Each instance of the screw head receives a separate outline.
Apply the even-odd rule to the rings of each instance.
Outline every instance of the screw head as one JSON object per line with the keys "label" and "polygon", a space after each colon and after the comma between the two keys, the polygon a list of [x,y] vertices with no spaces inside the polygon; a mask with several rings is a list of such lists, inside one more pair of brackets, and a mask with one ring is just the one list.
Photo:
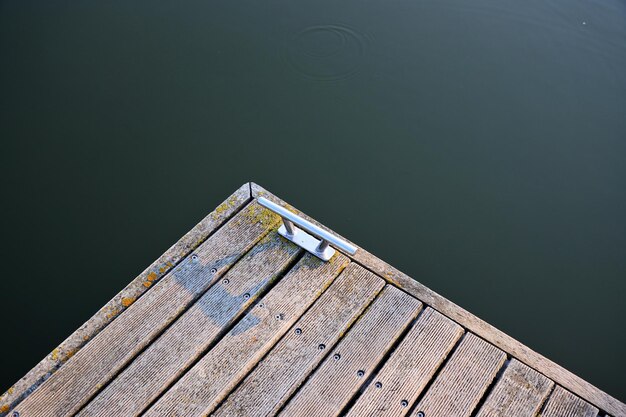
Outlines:
{"label": "screw head", "polygon": [[406,400],[402,400],[401,403],[402,407],[407,407],[408,405],[408,401]]}
{"label": "screw head", "polygon": [[13,417],[19,417],[20,415],[21,414],[17,411],[14,411],[12,414]]}
{"label": "screw head", "polygon": [[215,268],[213,268],[209,271],[213,274],[215,274],[217,271],[217,269]]}
{"label": "screw head", "polygon": [[250,294],[249,293],[245,293],[243,296],[243,298],[247,300],[248,299],[250,298]]}
{"label": "screw head", "polygon": [[195,254],[194,253],[191,257],[192,260],[197,260],[198,258],[199,257]]}
{"label": "screw head", "polygon": [[300,328],[296,328],[294,332],[295,332],[296,335],[301,335],[302,333],[302,329]]}
{"label": "screw head", "polygon": [[318,347],[319,350],[324,350],[326,346],[324,345],[326,344],[319,344]]}
{"label": "screw head", "polygon": [[382,383],[379,381],[375,383],[375,387],[379,389],[382,388]]}
{"label": "screw head", "polygon": [[283,314],[276,314],[275,317],[276,320],[283,320],[284,316]]}
{"label": "screw head", "polygon": [[229,282],[229,279],[225,279],[221,282],[223,282],[223,284],[229,284],[230,280]]}
{"label": "screw head", "polygon": [[264,308],[265,306],[265,304],[261,302],[261,303],[258,304],[259,309],[260,308]]}
{"label": "screw head", "polygon": [[357,376],[359,377],[363,377],[365,373],[363,370],[358,370],[357,372]]}
{"label": "screw head", "polygon": [[424,412],[420,411],[417,413],[417,417],[425,417],[425,416]]}
{"label": "screw head", "polygon": [[333,359],[335,360],[339,360],[341,357],[342,356],[338,353],[337,353],[333,355]]}

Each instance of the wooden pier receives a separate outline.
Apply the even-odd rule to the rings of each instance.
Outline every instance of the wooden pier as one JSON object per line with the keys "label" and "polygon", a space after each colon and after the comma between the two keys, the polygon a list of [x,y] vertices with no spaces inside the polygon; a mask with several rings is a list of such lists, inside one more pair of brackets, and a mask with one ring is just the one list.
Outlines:
{"label": "wooden pier", "polygon": [[0,416],[20,417],[165,416],[352,416],[475,417],[626,417],[626,405],[501,332],[362,249],[351,254],[339,251],[326,263],[276,233],[282,218],[258,204],[261,195],[326,229],[254,183],[247,183],[219,206],[0,398]]}

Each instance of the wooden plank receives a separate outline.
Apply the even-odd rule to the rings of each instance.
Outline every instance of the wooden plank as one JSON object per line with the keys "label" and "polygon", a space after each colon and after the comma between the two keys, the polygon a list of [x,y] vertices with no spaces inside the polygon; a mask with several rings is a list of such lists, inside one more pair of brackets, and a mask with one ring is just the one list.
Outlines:
{"label": "wooden plank", "polygon": [[[315,368],[344,332],[363,311],[384,286],[384,280],[355,264],[350,264],[342,274],[301,319],[293,326],[293,330],[286,335],[259,364],[256,368],[212,415],[213,417],[242,416],[252,417],[274,415],[301,383]],[[320,349],[320,344],[326,348]]]}
{"label": "wooden plank", "polygon": [[138,415],[188,368],[207,348],[221,337],[225,329],[231,326],[241,313],[255,301],[295,259],[301,251],[297,246],[279,236],[277,232],[272,232],[258,244],[224,276],[222,280],[214,285],[188,310],[142,353],[93,400],[77,415],[81,417],[109,416],[113,415],[129,417]]}
{"label": "wooden plank", "polygon": [[246,183],[242,186],[194,227],[116,295],[95,314],[32,369],[6,392],[0,396],[0,416],[2,416],[32,392],[45,380],[58,370],[68,359],[74,355],[90,340],[139,297],[149,289],[143,284],[147,281],[149,276],[153,283],[159,280],[246,204],[251,198],[250,184]]}
{"label": "wooden plank", "polygon": [[[400,288],[500,349],[532,368],[589,402],[615,416],[626,416],[626,404],[620,401],[533,350],[440,295],[409,276],[356,245],[358,249],[354,256],[350,256],[351,259],[385,279],[389,283]],[[253,198],[263,196],[292,210],[308,220],[325,229],[339,235],[300,211],[291,206],[259,185],[251,182],[251,190]]]}
{"label": "wooden plank", "polygon": [[324,262],[307,253],[281,281],[214,347],[145,413],[146,417],[169,415],[192,416],[209,414],[246,375],[333,281],[349,261],[345,256],[338,254],[328,262]]}
{"label": "wooden plank", "polygon": [[559,386],[557,386],[554,390],[547,402],[541,414],[541,417],[596,417],[600,411],[597,408]]}
{"label": "wooden plank", "polygon": [[[61,417],[73,414],[126,364],[174,320],[212,284],[222,276],[236,261],[277,224],[280,218],[252,201],[214,234],[168,274],[98,334],[58,371],[15,409],[23,417]],[[148,280],[145,286],[151,286],[152,282]]]}
{"label": "wooden plank", "polygon": [[458,325],[431,308],[427,308],[407,334],[385,364],[347,414],[348,417],[367,416],[371,417],[378,416],[404,416],[408,413],[409,409],[403,405],[402,400],[413,404],[463,334],[463,329]]}
{"label": "wooden plank", "polygon": [[507,417],[511,416],[522,417],[533,417],[538,413],[545,401],[554,385],[551,380],[516,360],[513,358],[482,406],[477,417]]}
{"label": "wooden plank", "polygon": [[506,355],[500,350],[471,333],[467,333],[456,350],[428,390],[415,408],[412,416],[416,417],[420,411],[427,416],[442,416],[469,417],[496,376],[506,359]]}
{"label": "wooden plank", "polygon": [[378,297],[320,366],[287,404],[279,415],[293,417],[318,415],[328,417],[338,415],[356,393],[409,324],[418,314],[423,305],[419,301],[394,287],[386,286]]}

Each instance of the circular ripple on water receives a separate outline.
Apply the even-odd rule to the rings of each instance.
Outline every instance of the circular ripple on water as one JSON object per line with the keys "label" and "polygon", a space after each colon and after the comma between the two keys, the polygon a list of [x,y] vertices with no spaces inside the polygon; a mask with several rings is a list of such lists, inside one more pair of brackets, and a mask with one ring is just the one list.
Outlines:
{"label": "circular ripple on water", "polygon": [[295,34],[287,40],[284,49],[284,60],[296,71],[308,78],[320,81],[335,81],[345,79],[355,74],[361,65],[367,48],[367,38],[362,34],[348,27],[337,25],[319,25],[309,27]]}

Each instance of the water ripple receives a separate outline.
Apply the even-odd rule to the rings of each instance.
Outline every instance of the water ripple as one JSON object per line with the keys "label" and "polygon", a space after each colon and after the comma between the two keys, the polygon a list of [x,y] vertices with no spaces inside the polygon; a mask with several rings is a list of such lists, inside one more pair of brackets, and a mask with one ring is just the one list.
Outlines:
{"label": "water ripple", "polygon": [[296,71],[307,78],[319,81],[337,81],[346,79],[354,75],[361,67],[368,45],[368,38],[363,34],[351,28],[340,25],[319,25],[306,28],[290,37],[285,43],[283,51],[283,57],[287,64]]}

